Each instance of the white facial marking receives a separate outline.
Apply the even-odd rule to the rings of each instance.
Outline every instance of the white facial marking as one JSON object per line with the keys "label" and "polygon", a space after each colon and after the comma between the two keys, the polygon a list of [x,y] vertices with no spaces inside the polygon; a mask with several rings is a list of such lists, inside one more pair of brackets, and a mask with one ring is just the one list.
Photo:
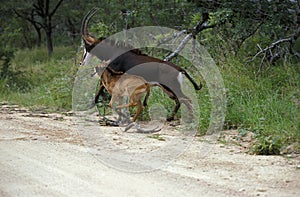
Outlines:
{"label": "white facial marking", "polygon": [[86,49],[84,49],[84,52],[83,59],[80,65],[83,66],[85,66],[90,60],[93,56],[92,54],[86,51]]}

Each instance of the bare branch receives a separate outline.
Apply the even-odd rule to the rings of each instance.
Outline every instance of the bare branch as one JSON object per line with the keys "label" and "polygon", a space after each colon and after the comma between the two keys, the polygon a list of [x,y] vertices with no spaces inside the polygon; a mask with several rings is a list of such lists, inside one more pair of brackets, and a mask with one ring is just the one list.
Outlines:
{"label": "bare branch", "polygon": [[196,43],[196,39],[193,39],[192,42],[192,47],[191,51],[192,57],[191,62],[194,62],[195,56]]}
{"label": "bare branch", "polygon": [[272,52],[272,50],[276,47],[283,43],[287,42],[291,42],[292,40],[292,38],[285,38],[278,40],[272,43],[268,46],[263,49],[258,45],[257,45],[260,50],[260,51],[256,53],[252,59],[249,61],[254,61],[254,59],[261,54],[265,54],[269,52],[271,56],[271,58],[275,56],[277,54],[273,55]]}
{"label": "bare branch", "polygon": [[157,20],[153,15],[154,14],[150,13],[150,17],[156,24],[160,30],[162,34],[163,36],[164,34],[164,33],[160,25]]}
{"label": "bare branch", "polygon": [[162,44],[166,43],[174,39],[176,39],[181,35],[187,32],[186,30],[181,30],[183,31],[173,33],[173,34],[165,38],[158,42],[158,46]]}
{"label": "bare branch", "polygon": [[[300,36],[300,26],[299,26],[294,34],[289,37],[280,39],[272,43],[268,46],[266,46],[263,50],[258,43],[257,48],[258,46],[259,50],[253,57],[249,62],[251,62],[255,60],[259,55],[264,54],[262,61],[265,61],[265,59],[269,59],[269,62],[272,63],[282,55],[287,53],[290,52],[290,54],[297,56],[298,58],[300,57],[300,53],[296,51],[294,51],[292,47],[293,45]],[[288,43],[289,45],[286,47],[284,48],[280,46],[284,43]],[[269,54],[268,58],[266,58],[266,55]]]}
{"label": "bare branch", "polygon": [[264,60],[265,60],[266,56],[266,54],[264,54],[263,58],[262,58],[260,63],[259,68],[255,76],[256,78],[257,79],[262,69]]}
{"label": "bare branch", "polygon": [[37,14],[42,17],[46,16],[45,15],[44,11],[43,6],[42,7],[43,2],[38,1],[38,4],[33,4],[34,9]]}
{"label": "bare branch", "polygon": [[188,34],[181,42],[174,52],[173,52],[167,56],[164,60],[165,61],[169,61],[173,58],[177,56],[180,51],[184,48],[187,43],[193,36],[192,34]]}
{"label": "bare branch", "polygon": [[61,4],[63,0],[60,0],[56,5],[52,12],[48,15],[51,17],[52,17]]}
{"label": "bare branch", "polygon": [[39,22],[34,20],[34,18],[33,9],[30,15],[31,17],[26,16],[30,14],[29,13],[25,13],[25,12],[21,14],[21,13],[14,9],[13,10],[17,16],[24,19],[28,21],[33,25],[37,27],[37,24],[41,26],[43,26],[42,23]]}
{"label": "bare branch", "polygon": [[181,42],[174,52],[173,52],[167,56],[164,60],[165,61],[169,61],[173,58],[177,56],[179,52],[183,49],[190,39],[193,38],[195,39],[196,35],[202,31],[206,29],[208,29],[213,28],[217,26],[225,23],[225,20],[220,22],[221,23],[217,23],[209,25],[208,19],[209,21],[209,15],[205,13],[202,16],[202,20],[197,23],[197,24],[192,30]]}

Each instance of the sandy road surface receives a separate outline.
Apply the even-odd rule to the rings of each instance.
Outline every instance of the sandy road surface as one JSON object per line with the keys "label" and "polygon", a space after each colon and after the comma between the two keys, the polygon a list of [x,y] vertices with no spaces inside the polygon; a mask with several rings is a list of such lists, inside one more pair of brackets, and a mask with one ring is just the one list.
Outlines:
{"label": "sandy road surface", "polygon": [[[0,111],[0,196],[108,196],[300,196],[300,182],[299,157],[289,158],[278,156],[258,156],[245,154],[242,147],[234,145],[203,141],[198,139],[194,141],[184,153],[166,166],[154,171],[143,173],[133,173],[117,170],[101,163],[98,158],[93,155],[74,130],[75,125],[72,117],[56,114],[35,114],[13,106],[2,105]],[[203,144],[211,150],[204,158],[200,151]],[[147,138],[153,142],[164,143],[156,139]],[[109,132],[117,133],[113,128],[109,128]],[[119,139],[121,140],[122,133],[118,133]],[[126,140],[130,142],[130,137],[126,136]]]}

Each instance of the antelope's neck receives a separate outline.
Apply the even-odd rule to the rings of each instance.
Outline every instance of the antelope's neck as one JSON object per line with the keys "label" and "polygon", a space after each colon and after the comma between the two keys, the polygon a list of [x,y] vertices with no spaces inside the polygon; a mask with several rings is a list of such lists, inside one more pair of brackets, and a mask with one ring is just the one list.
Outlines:
{"label": "antelope's neck", "polygon": [[102,74],[102,82],[104,86],[108,91],[109,93],[113,93],[112,92],[115,86],[117,78],[116,80],[115,77],[112,75],[111,74],[108,70],[105,69],[103,73]]}

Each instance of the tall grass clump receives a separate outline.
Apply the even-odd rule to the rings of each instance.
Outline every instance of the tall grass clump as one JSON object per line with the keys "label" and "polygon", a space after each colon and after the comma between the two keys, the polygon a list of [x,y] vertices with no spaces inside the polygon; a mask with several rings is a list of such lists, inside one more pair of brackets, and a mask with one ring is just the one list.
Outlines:
{"label": "tall grass clump", "polygon": [[[10,60],[7,71],[0,79],[1,94],[0,99],[7,101],[10,103],[16,103],[25,106],[30,106],[36,108],[41,108],[51,110],[71,110],[71,96],[74,76],[76,69],[74,65],[75,50],[70,47],[60,47],[55,49],[51,58],[49,58],[46,48],[25,49],[19,50],[14,52],[14,56]],[[3,63],[2,65],[2,71],[3,69]]]}
{"label": "tall grass clump", "polygon": [[246,130],[254,133],[256,141],[253,146],[253,152],[257,154],[279,154],[280,150],[284,148],[289,144],[300,142],[300,129],[299,120],[300,114],[299,110],[300,102],[300,89],[299,91],[300,82],[299,67],[289,63],[274,65],[270,66],[257,77],[255,68],[248,67],[235,60],[229,60],[223,70],[223,75],[227,90],[227,112],[225,124],[225,129],[231,129]]}

